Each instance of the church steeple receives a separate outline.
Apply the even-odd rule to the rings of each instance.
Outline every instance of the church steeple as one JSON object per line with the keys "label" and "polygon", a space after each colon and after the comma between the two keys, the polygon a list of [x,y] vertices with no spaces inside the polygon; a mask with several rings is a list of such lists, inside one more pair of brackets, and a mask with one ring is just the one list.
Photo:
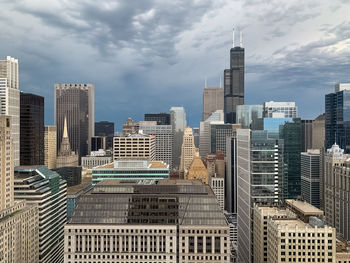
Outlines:
{"label": "church steeple", "polygon": [[71,149],[70,143],[68,135],[67,120],[65,116],[64,123],[64,130],[62,139],[60,149],[59,155],[64,156],[68,156],[72,154]]}

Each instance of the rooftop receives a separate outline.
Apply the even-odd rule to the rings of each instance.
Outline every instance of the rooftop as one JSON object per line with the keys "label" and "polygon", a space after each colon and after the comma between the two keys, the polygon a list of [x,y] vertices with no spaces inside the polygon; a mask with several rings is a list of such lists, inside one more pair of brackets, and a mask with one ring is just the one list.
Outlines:
{"label": "rooftop", "polygon": [[161,161],[157,161],[137,160],[131,160],[127,159],[123,160],[121,159],[105,165],[95,167],[92,169],[166,169],[170,166],[165,163]]}
{"label": "rooftop", "polygon": [[298,212],[303,214],[304,215],[308,216],[317,215],[321,216],[325,213],[323,211],[319,209],[304,201],[294,200],[286,200],[287,207],[288,206],[289,206],[293,209],[294,209]]}
{"label": "rooftop", "polygon": [[67,193],[68,195],[72,195],[77,193],[83,190],[88,187],[88,186],[92,184],[92,178],[90,177],[86,177],[82,179],[82,183],[81,184],[69,187],[67,187]]}
{"label": "rooftop", "polygon": [[293,228],[297,227],[299,228],[306,227],[309,225],[300,220],[294,219],[296,220],[290,219],[283,219],[281,220],[273,220],[274,224],[283,226],[287,226],[291,228]]}

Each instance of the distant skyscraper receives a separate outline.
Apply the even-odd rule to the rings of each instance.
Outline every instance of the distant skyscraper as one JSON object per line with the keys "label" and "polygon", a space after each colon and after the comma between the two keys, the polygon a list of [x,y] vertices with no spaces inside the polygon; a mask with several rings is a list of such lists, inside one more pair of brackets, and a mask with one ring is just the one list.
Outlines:
{"label": "distant skyscraper", "polygon": [[187,125],[185,109],[182,107],[171,107],[170,110],[171,119],[171,123],[173,131],[174,140],[173,147],[173,152],[172,156],[173,160],[173,168],[178,169],[179,169],[180,163],[181,149],[184,132]]}
{"label": "distant skyscraper", "polygon": [[345,84],[337,84],[335,87],[335,92],[325,95],[325,117],[326,121],[325,124],[326,130],[325,137],[326,143],[325,147],[328,149],[336,142],[346,153],[350,153],[350,88],[350,83]]}
{"label": "distant skyscraper", "polygon": [[206,88],[206,86],[203,91],[203,104],[202,117],[202,121],[204,121],[214,112],[218,110],[224,110],[224,90],[220,87],[210,87]]}
{"label": "distant skyscraper", "polygon": [[156,121],[157,123],[157,125],[170,125],[171,123],[170,118],[170,114],[166,113],[146,113],[144,116],[144,120],[147,121]]}
{"label": "distant skyscraper", "polygon": [[283,179],[283,170],[282,141],[277,139],[269,138],[267,131],[252,131],[249,129],[237,129],[237,212],[238,222],[238,262],[252,262],[253,251],[252,248],[252,238],[253,234],[252,223],[253,217],[252,210],[254,202],[271,203],[278,203],[280,199],[281,180]]}
{"label": "distant skyscraper", "polygon": [[302,152],[307,152],[308,149],[313,149],[312,144],[312,133],[313,135],[312,126],[313,120],[301,120],[301,136],[302,142],[301,140],[302,148]]}
{"label": "distant skyscraper", "polygon": [[155,121],[152,125],[152,122],[144,121],[146,122],[141,122],[139,125],[139,129],[143,131],[144,134],[153,135],[155,136],[156,146],[155,160],[160,161],[162,161],[169,165],[169,168],[172,169],[173,165],[172,166],[173,157],[172,159],[173,141],[173,135],[172,126],[170,125],[155,125]]}
{"label": "distant skyscraper", "polygon": [[95,136],[106,136],[106,148],[108,149],[112,149],[113,147],[113,140],[115,129],[114,122],[105,121],[101,121],[99,122],[95,122]]}
{"label": "distant skyscraper", "polygon": [[37,204],[39,208],[39,263],[63,263],[64,235],[64,226],[66,222],[67,208],[67,182],[61,178],[59,174],[50,170],[44,166],[21,166],[15,168],[15,198],[24,199],[30,204]]}
{"label": "distant skyscraper", "polygon": [[312,148],[315,149],[320,149],[325,147],[325,114],[320,114],[314,121],[313,119],[312,128]]}
{"label": "distant skyscraper", "polygon": [[59,152],[57,156],[57,161],[56,166],[57,168],[73,166],[78,166],[78,156],[73,150],[72,152],[68,134],[69,134],[67,126],[67,120],[65,117],[64,122],[64,130],[62,138]]}
{"label": "distant skyscraper", "polygon": [[12,121],[10,116],[0,116],[0,237],[0,261],[8,263],[26,262],[31,263],[37,263],[39,259],[39,211],[37,205],[27,204],[25,200],[14,200],[14,155],[12,133]]}
{"label": "distant skyscraper", "polygon": [[126,136],[130,134],[134,134],[138,132],[137,125],[137,123],[132,119],[130,118],[129,117],[123,125],[123,129],[122,131],[124,136]]}
{"label": "distant skyscraper", "polygon": [[268,102],[264,102],[264,117],[271,118],[297,118],[298,114],[297,107],[294,102],[277,102],[272,101]]}
{"label": "distant skyscraper", "polygon": [[241,124],[218,124],[212,123],[214,124],[210,124],[210,153],[216,153],[221,150],[226,157],[226,139],[229,137],[235,136],[236,134],[236,130],[241,128]]}
{"label": "distant skyscraper", "polygon": [[91,137],[91,151],[97,151],[101,149],[104,150],[106,150],[106,136],[95,136]]}
{"label": "distant skyscraper", "polygon": [[194,143],[196,148],[199,148],[200,130],[199,128],[193,128]]}
{"label": "distant skyscraper", "polygon": [[180,175],[184,176],[186,178],[189,169],[192,163],[195,153],[195,149],[193,133],[191,128],[187,127],[184,132],[183,141],[181,149],[181,154],[180,169]]}
{"label": "distant skyscraper", "polygon": [[314,206],[320,209],[321,199],[321,179],[322,181],[321,169],[320,150],[318,149],[314,150],[310,149],[306,152],[302,152],[301,155],[301,193],[305,201]]}
{"label": "distant skyscraper", "polygon": [[236,46],[233,39],[233,46],[230,51],[230,68],[224,70],[224,105],[225,119],[225,123],[236,123],[236,105],[244,105],[244,68],[245,62],[244,53],[244,49],[242,46],[242,38],[240,46]]}
{"label": "distant skyscraper", "polygon": [[20,165],[20,102],[19,79],[18,60],[11,57],[7,56],[6,60],[0,60],[0,115],[7,115],[12,117],[12,133],[13,139],[14,161],[14,165],[16,166]]}
{"label": "distant skyscraper", "polygon": [[263,117],[263,105],[238,105],[236,108],[236,122],[237,124],[241,124],[243,129],[252,129],[251,125],[259,119]]}
{"label": "distant skyscraper", "polygon": [[20,93],[20,165],[44,165],[44,97],[33,94],[27,93]]}
{"label": "distant skyscraper", "polygon": [[55,106],[54,108],[55,112],[55,125],[57,128],[57,142],[58,152],[63,137],[64,119],[67,118],[69,137],[72,150],[76,152],[79,156],[79,157],[88,155],[91,147],[91,137],[94,136],[94,84],[54,84]]}
{"label": "distant skyscraper", "polygon": [[56,130],[56,126],[45,126],[44,143],[44,163],[47,168],[52,169],[56,168],[57,154],[57,140],[56,136],[57,136]]}

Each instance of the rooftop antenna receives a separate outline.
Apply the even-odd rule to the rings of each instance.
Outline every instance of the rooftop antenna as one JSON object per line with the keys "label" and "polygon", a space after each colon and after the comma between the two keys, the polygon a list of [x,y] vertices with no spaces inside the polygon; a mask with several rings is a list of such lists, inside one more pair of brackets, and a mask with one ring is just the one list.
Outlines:
{"label": "rooftop antenna", "polygon": [[233,42],[235,42],[234,35],[234,27],[233,25],[232,38],[232,47],[234,48],[235,47],[235,43]]}
{"label": "rooftop antenna", "polygon": [[220,74],[220,88],[222,88],[222,79]]}
{"label": "rooftop antenna", "polygon": [[244,32],[240,31],[240,47],[243,48],[243,33]]}
{"label": "rooftop antenna", "polygon": [[207,88],[207,77],[205,77],[205,88]]}

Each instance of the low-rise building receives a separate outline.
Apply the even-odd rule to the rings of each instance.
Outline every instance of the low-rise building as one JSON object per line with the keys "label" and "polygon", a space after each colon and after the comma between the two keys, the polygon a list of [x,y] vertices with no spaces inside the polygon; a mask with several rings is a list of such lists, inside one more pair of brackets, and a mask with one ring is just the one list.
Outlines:
{"label": "low-rise building", "polygon": [[97,151],[92,151],[89,156],[82,157],[81,160],[81,165],[83,169],[92,169],[93,167],[100,166],[107,164],[112,162],[112,156],[108,156],[104,150],[102,149],[101,149]]}

